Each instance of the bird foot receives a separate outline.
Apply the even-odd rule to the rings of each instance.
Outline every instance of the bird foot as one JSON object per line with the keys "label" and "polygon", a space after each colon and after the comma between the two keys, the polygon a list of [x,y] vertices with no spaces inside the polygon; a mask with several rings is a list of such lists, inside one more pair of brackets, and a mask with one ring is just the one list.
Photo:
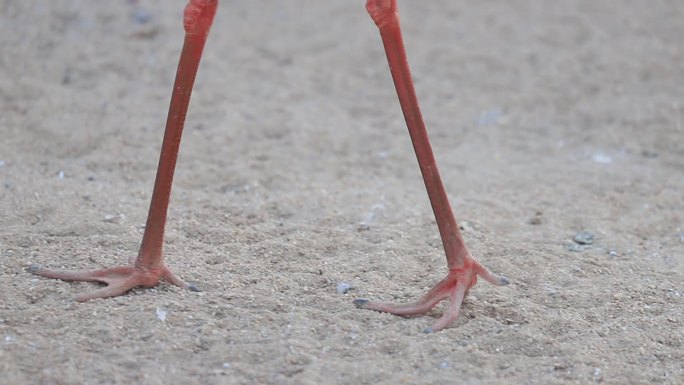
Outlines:
{"label": "bird foot", "polygon": [[470,289],[476,284],[478,275],[492,284],[499,286],[509,284],[509,280],[503,276],[497,276],[469,256],[463,267],[449,270],[447,276],[438,283],[426,294],[417,301],[409,304],[399,304],[370,301],[364,298],[354,300],[354,304],[359,308],[389,313],[402,316],[413,316],[425,314],[442,300],[448,298],[450,299],[450,305],[441,317],[430,327],[423,329],[425,333],[437,332],[452,323],[457,319],[461,304]]}
{"label": "bird foot", "polygon": [[27,271],[35,275],[68,281],[85,281],[106,283],[106,287],[90,292],[81,293],[74,298],[80,302],[98,298],[107,298],[121,295],[133,288],[141,286],[144,287],[154,287],[163,279],[171,284],[194,291],[200,291],[196,287],[185,282],[172,273],[170,269],[163,264],[161,268],[155,269],[146,269],[133,265],[121,266],[97,270],[81,271],[70,271],[54,269],[47,269],[37,265],[33,265],[28,267]]}

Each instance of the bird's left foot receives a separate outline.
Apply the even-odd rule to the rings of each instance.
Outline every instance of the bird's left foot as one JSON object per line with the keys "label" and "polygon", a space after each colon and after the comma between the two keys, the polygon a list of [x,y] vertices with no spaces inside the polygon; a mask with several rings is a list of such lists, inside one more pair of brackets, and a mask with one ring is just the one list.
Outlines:
{"label": "bird's left foot", "polygon": [[52,269],[47,269],[37,265],[30,266],[27,271],[35,275],[44,277],[69,281],[85,281],[105,283],[107,286],[91,292],[87,292],[77,295],[75,299],[80,302],[98,298],[107,298],[121,295],[133,288],[141,286],[144,287],[154,287],[163,279],[171,284],[194,291],[199,291],[196,287],[185,282],[179,278],[165,265],[157,269],[145,269],[132,265],[122,266],[97,270],[81,271],[72,271]]}
{"label": "bird's left foot", "polygon": [[423,329],[425,333],[436,332],[446,327],[457,319],[461,304],[464,298],[477,281],[478,275],[492,284],[500,286],[509,284],[509,280],[503,276],[498,276],[492,273],[478,262],[468,256],[463,267],[450,270],[445,278],[438,283],[426,294],[417,301],[409,304],[398,304],[379,302],[373,302],[363,298],[354,300],[354,304],[359,308],[389,313],[402,316],[412,316],[425,314],[443,299],[450,298],[450,305],[443,315],[430,327]]}

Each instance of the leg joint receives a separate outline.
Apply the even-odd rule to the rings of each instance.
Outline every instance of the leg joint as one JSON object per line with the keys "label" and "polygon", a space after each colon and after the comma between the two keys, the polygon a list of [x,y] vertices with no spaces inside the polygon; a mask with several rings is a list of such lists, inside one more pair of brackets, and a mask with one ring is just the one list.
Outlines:
{"label": "leg joint", "polygon": [[393,20],[398,20],[398,11],[397,7],[396,0],[368,0],[366,4],[366,8],[369,14],[378,27],[381,28],[385,25]]}

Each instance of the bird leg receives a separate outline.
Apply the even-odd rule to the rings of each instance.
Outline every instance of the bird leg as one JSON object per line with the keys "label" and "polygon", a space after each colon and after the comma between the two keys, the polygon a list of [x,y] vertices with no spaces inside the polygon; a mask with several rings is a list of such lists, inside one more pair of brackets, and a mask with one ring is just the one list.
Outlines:
{"label": "bird leg", "polygon": [[34,265],[28,268],[29,272],[40,276],[71,281],[95,281],[104,283],[108,286],[95,291],[81,294],[76,297],[76,301],[84,301],[96,298],[104,298],[120,295],[137,286],[154,287],[162,279],[174,285],[196,291],[198,290],[174,275],[164,262],[162,253],[165,224],[173,177],[185,119],[194,82],[204,46],[218,5],[218,0],[190,0],[184,11],[184,26],[186,33],[175,80],[156,177],[143,239],[137,257],[129,259],[129,265],[98,270],[70,272],[70,271],[48,269]]}
{"label": "bird leg", "polygon": [[409,68],[402,37],[396,0],[368,0],[366,6],[368,12],[379,29],[401,107],[410,135],[441,237],[446,256],[449,271],[446,277],[415,303],[401,305],[388,303],[372,302],[366,299],[356,299],[354,302],[357,307],[405,316],[420,315],[427,312],[443,299],[450,298],[450,304],[445,313],[431,326],[424,330],[428,333],[441,330],[456,320],[463,299],[475,284],[478,276],[495,285],[505,285],[509,283],[507,278],[493,274],[471,256],[463,241],[441,179],[438,170],[418,103]]}

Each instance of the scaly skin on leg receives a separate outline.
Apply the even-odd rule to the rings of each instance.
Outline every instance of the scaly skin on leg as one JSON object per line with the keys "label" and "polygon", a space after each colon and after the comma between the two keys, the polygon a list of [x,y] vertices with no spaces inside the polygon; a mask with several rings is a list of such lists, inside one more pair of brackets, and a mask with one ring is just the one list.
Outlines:
{"label": "scaly skin on leg", "polygon": [[107,286],[95,291],[81,294],[76,297],[77,302],[98,298],[103,298],[121,295],[136,286],[153,287],[162,279],[174,285],[196,291],[195,287],[186,283],[173,274],[164,262],[162,253],[165,224],[173,177],[185,119],[196,74],[204,47],[218,4],[218,0],[191,0],[185,8],[184,17],[185,39],[180,58],[172,95],[153,193],[142,243],[137,257],[130,260],[129,265],[99,270],[72,272],[61,270],[53,270],[34,265],[28,268],[28,272],[45,277],[73,281],[95,281],[107,284]]}
{"label": "scaly skin on leg", "polygon": [[397,93],[436,220],[445,252],[449,271],[447,276],[417,302],[407,305],[373,302],[363,299],[354,300],[356,307],[406,316],[424,314],[444,298],[450,298],[450,305],[441,318],[424,331],[429,333],[439,331],[456,320],[463,299],[475,284],[478,276],[495,285],[505,285],[509,283],[507,278],[493,274],[471,256],[463,241],[441,180],[418,103],[409,68],[400,27],[396,0],[368,0],[366,6],[368,12],[379,29]]}

